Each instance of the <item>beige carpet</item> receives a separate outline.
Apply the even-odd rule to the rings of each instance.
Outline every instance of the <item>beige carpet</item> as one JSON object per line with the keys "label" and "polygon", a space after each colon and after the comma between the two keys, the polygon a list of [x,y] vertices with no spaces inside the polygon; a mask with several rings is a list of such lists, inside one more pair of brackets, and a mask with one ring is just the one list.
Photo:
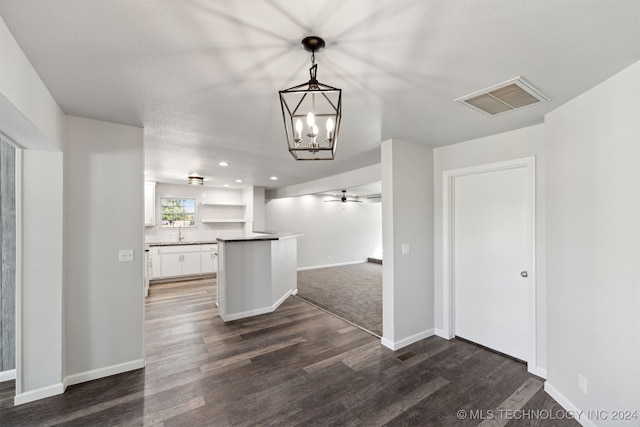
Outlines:
{"label": "beige carpet", "polygon": [[298,297],[308,301],[320,307],[380,336],[382,335],[382,265],[374,263],[361,263],[351,265],[300,271],[298,273]]}

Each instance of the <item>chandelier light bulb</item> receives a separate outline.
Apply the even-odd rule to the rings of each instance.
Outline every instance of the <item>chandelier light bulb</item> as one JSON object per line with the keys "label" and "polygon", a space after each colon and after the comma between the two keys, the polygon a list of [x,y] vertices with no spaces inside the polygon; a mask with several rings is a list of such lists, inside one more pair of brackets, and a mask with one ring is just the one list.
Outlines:
{"label": "chandelier light bulb", "polygon": [[327,137],[326,141],[329,142],[332,140],[332,132],[334,128],[334,123],[332,118],[328,118],[326,122]]}
{"label": "chandelier light bulb", "polygon": [[295,138],[296,142],[301,141],[302,139],[302,134],[303,124],[301,120],[299,119],[297,119],[295,126],[296,134]]}
{"label": "chandelier light bulb", "polygon": [[313,123],[311,133],[313,137],[316,137],[318,134],[318,127],[315,123],[314,125]]}
{"label": "chandelier light bulb", "polygon": [[334,127],[334,123],[332,119],[333,118],[328,118],[326,122],[326,128],[327,132],[331,132],[332,131]]}
{"label": "chandelier light bulb", "polygon": [[309,112],[307,115],[307,124],[309,127],[310,128],[315,125],[315,120],[314,116],[312,112]]}

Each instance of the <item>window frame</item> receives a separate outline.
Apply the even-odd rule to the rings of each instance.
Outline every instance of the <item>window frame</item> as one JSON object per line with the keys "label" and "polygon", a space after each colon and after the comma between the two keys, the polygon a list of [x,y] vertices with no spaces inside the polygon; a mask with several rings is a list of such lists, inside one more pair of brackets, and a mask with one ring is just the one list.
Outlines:
{"label": "window frame", "polygon": [[[196,219],[197,211],[197,199],[192,197],[160,197],[160,224],[161,228],[176,228],[180,227],[185,228],[195,228],[197,223]],[[171,205],[165,205],[165,201],[174,201],[175,205],[173,207],[175,210],[169,212],[165,212],[165,206],[171,208]],[[176,218],[182,215],[186,218],[181,219]],[[172,220],[168,218],[172,216]]]}

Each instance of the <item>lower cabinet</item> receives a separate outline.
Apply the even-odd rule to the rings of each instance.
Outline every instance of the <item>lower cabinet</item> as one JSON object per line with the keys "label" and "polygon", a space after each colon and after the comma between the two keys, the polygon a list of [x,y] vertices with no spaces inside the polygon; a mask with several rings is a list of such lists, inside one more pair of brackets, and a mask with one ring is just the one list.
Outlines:
{"label": "lower cabinet", "polygon": [[151,267],[152,273],[151,278],[156,279],[214,273],[217,271],[217,244],[196,245],[183,244],[174,246],[152,246],[150,251],[151,257]]}
{"label": "lower cabinet", "polygon": [[213,244],[214,245],[201,245],[201,273],[206,274],[217,273],[217,255],[217,245]]}
{"label": "lower cabinet", "polygon": [[152,246],[149,251],[150,261],[150,279],[158,279],[162,277],[162,254],[160,246]]}

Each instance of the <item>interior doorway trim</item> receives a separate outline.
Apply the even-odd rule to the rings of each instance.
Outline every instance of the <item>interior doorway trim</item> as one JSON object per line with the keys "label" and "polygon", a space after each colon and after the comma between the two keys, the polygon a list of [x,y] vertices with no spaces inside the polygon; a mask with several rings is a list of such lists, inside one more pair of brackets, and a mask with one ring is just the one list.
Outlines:
{"label": "interior doorway trim", "polygon": [[15,148],[14,170],[15,176],[14,183],[16,216],[15,221],[16,233],[15,237],[16,241],[15,253],[15,368],[11,370],[5,371],[0,373],[0,382],[15,380],[14,396],[18,394],[22,391],[22,378],[21,374],[22,370],[22,265],[22,148],[10,138],[0,129],[0,141],[9,144]]}
{"label": "interior doorway trim", "polygon": [[443,171],[443,205],[442,219],[443,241],[442,247],[443,253],[443,332],[445,337],[451,340],[455,335],[455,313],[453,256],[454,252],[453,208],[454,182],[457,177],[526,167],[529,192],[528,222],[529,256],[531,285],[527,291],[527,327],[528,357],[526,361],[529,372],[537,374],[537,354],[536,297],[535,230],[535,194],[535,157],[531,156],[517,159]]}

